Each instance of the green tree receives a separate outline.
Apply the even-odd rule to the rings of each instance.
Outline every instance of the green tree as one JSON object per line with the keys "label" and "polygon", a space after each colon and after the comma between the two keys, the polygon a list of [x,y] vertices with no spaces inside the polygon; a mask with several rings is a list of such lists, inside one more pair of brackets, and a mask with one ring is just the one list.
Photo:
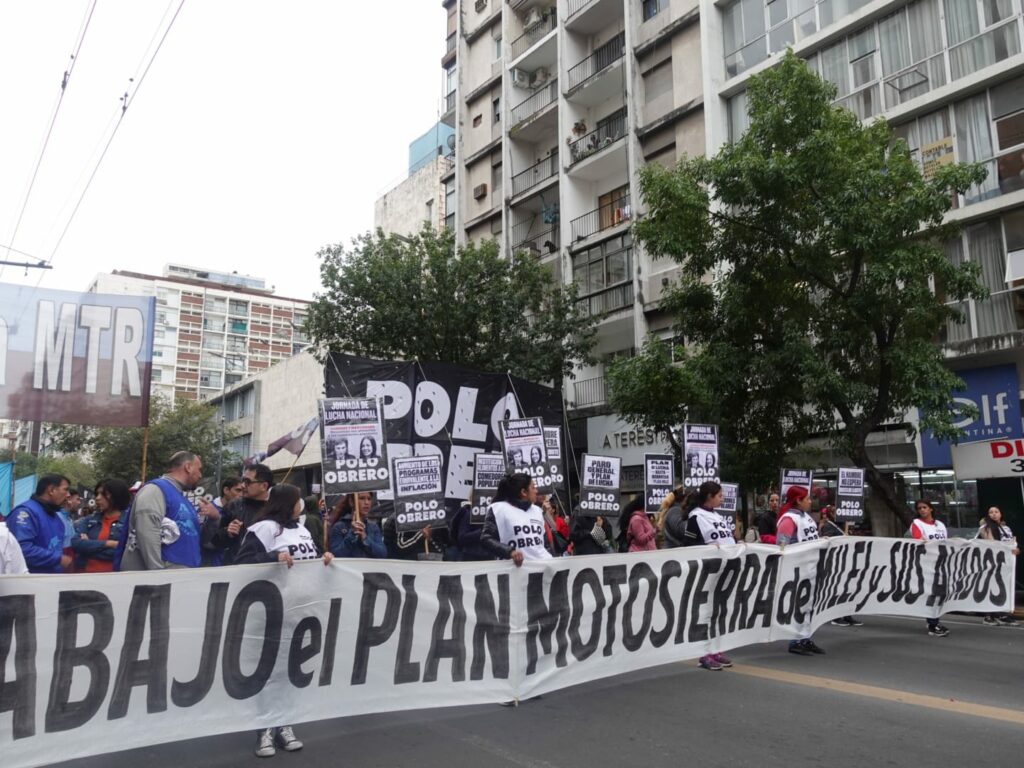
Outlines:
{"label": "green tree", "polygon": [[693,344],[692,366],[710,393],[728,437],[772,463],[813,434],[827,434],[833,447],[864,469],[872,493],[906,523],[911,515],[886,476],[873,465],[865,446],[868,434],[886,424],[902,424],[909,409],[922,408],[922,423],[941,436],[954,437],[949,393],[963,383],[945,367],[937,340],[946,323],[963,321],[950,302],[985,296],[973,264],[953,265],[941,245],[957,231],[942,220],[957,194],[984,180],[984,170],[976,166],[946,165],[926,179],[904,142],[896,140],[883,120],[865,126],[849,111],[833,106],[836,90],[812,73],[790,52],[778,66],[750,80],[748,91],[750,126],[746,135],[711,158],[684,159],[672,171],[649,165],[641,175],[641,189],[650,213],[633,227],[637,238],[652,253],[677,260],[682,277],[664,306],[675,313],[678,331]]}
{"label": "green tree", "polygon": [[[146,474],[149,478],[158,475],[166,465],[171,455],[180,450],[190,450],[202,458],[205,476],[212,476],[215,471],[220,441],[221,426],[214,407],[185,399],[178,399],[172,405],[167,399],[155,397],[151,401],[149,425]],[[115,477],[131,483],[140,478],[144,428],[105,427],[92,429],[85,444],[90,449],[96,478]],[[228,450],[222,453],[223,466],[237,470],[239,459]],[[235,435],[229,431],[224,436],[225,442]]]}
{"label": "green tree", "polygon": [[14,452],[9,449],[0,450],[0,463],[15,461],[15,478],[19,479],[36,473],[38,461],[38,457],[29,452],[21,451]]}
{"label": "green tree", "polygon": [[80,486],[89,489],[94,488],[99,479],[91,462],[77,455],[45,455],[38,457],[36,465],[36,474],[40,476],[44,474],[58,474],[69,478],[72,485],[76,487]]}
{"label": "green tree", "polygon": [[537,382],[555,382],[572,373],[574,362],[588,360],[594,340],[595,320],[576,304],[575,286],[562,287],[536,258],[522,252],[505,260],[493,242],[456,248],[451,232],[436,233],[427,228],[411,239],[379,232],[358,237],[350,249],[338,244],[320,250],[322,291],[316,296],[306,323],[306,332],[322,350],[343,351],[375,358],[449,362],[489,371],[512,373]]}

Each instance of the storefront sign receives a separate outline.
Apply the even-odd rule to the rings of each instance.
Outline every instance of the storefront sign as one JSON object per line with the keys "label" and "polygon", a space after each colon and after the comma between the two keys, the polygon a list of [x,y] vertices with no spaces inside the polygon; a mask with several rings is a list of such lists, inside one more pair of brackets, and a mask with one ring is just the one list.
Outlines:
{"label": "storefront sign", "polygon": [[953,466],[958,480],[983,479],[1009,477],[1024,477],[1024,439],[998,440],[953,446],[952,453]]}

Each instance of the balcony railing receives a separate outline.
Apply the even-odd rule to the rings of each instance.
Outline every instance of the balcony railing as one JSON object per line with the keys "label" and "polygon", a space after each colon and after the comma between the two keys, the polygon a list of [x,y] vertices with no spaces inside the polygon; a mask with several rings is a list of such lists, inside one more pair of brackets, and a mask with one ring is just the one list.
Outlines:
{"label": "balcony railing", "polygon": [[599,232],[609,229],[631,220],[632,216],[629,194],[617,200],[606,204],[573,220],[571,224],[572,237],[574,241],[579,241]]}
{"label": "balcony railing", "polygon": [[454,51],[456,47],[457,38],[457,34],[453,32],[447,37],[446,46],[446,55]]}
{"label": "balcony railing", "polygon": [[513,226],[511,239],[513,251],[526,250],[535,250],[541,255],[557,252],[559,246],[559,228],[556,224],[540,232],[530,234],[534,224],[532,220]]}
{"label": "balcony railing", "polygon": [[452,91],[445,96],[445,113],[452,111],[455,107],[456,99],[456,91]]}
{"label": "balcony railing", "polygon": [[[614,311],[631,307],[634,302],[634,294],[633,285],[630,281],[577,299],[577,306],[581,307],[591,316],[600,316]],[[577,399],[577,404],[581,404]]]}
{"label": "balcony railing", "polygon": [[547,16],[541,23],[536,25],[528,30],[510,43],[510,57],[512,61],[517,58],[527,51],[530,47],[556,27],[556,16],[555,9],[552,7],[548,12]]}
{"label": "balcony railing", "polygon": [[570,165],[576,163],[610,145],[625,135],[627,126],[627,111],[623,109],[602,122],[598,128],[570,143]]}
{"label": "balcony railing", "polygon": [[558,152],[554,151],[550,156],[543,159],[521,172],[512,177],[512,195],[516,196],[535,186],[545,180],[557,174],[558,170]]}
{"label": "balcony railing", "polygon": [[604,376],[574,382],[575,400],[576,407],[582,407],[602,404],[606,402],[607,398],[607,382]]}
{"label": "balcony railing", "polygon": [[510,125],[516,126],[549,105],[555,102],[558,94],[557,85],[557,78],[546,86],[512,108],[510,112]]}
{"label": "balcony railing", "polygon": [[597,75],[623,57],[625,52],[625,44],[624,31],[620,33],[606,43],[602,45],[590,56],[568,70],[568,88],[571,90]]}
{"label": "balcony railing", "polygon": [[567,18],[570,18],[590,4],[595,0],[568,0],[567,9]]}

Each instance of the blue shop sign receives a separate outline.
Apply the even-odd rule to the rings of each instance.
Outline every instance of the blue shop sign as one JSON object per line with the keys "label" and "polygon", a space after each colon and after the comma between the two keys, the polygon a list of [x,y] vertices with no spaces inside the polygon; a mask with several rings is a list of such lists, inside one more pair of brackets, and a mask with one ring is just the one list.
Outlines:
{"label": "blue shop sign", "polygon": [[[1016,439],[1022,436],[1019,385],[1016,365],[1009,364],[956,372],[966,384],[965,390],[953,392],[954,409],[959,405],[973,406],[978,412],[977,418],[965,416],[955,423],[963,432],[957,443],[970,443],[1005,438]],[[922,467],[948,467],[952,465],[950,443],[936,440],[931,430],[921,430]]]}

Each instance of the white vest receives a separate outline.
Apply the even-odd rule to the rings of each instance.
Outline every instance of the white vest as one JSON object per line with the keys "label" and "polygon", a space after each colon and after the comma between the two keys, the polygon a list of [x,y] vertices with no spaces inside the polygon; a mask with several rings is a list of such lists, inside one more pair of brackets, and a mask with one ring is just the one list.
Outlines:
{"label": "white vest", "polygon": [[319,557],[312,538],[307,528],[301,524],[293,528],[286,528],[271,520],[264,520],[252,524],[248,529],[248,534],[256,536],[263,545],[267,552],[288,552],[294,560],[306,560],[315,559]]}
{"label": "white vest", "polygon": [[703,540],[705,544],[736,544],[731,521],[716,511],[711,511],[698,507],[691,511],[690,516],[696,518]]}
{"label": "white vest", "polygon": [[947,535],[946,528],[943,523],[937,520],[933,520],[933,523],[929,524],[920,519],[917,519],[911,524],[917,527],[925,540],[943,540],[947,539]]}
{"label": "white vest", "polygon": [[796,526],[796,542],[812,541],[819,539],[819,533],[817,525],[813,518],[809,514],[798,511],[794,511],[790,510],[783,514],[781,519],[790,518]]}
{"label": "white vest", "polygon": [[545,537],[543,513],[539,507],[532,505],[525,511],[507,502],[496,502],[489,507],[493,513],[498,530],[500,542],[523,553],[524,559],[547,559],[552,556],[545,547]]}
{"label": "white vest", "polygon": [[1000,536],[999,541],[1014,541],[1015,538],[1010,527],[1006,525],[1000,524],[999,526]]}

